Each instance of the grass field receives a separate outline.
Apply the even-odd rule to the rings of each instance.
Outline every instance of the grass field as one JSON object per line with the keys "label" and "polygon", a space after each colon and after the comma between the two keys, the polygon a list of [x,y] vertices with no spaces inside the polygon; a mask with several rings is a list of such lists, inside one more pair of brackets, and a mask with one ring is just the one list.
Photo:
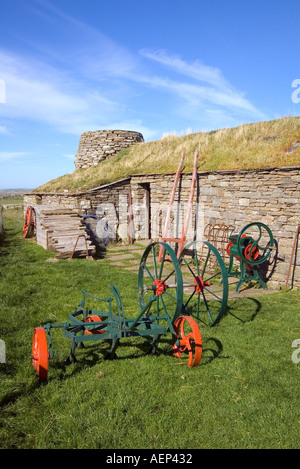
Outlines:
{"label": "grass field", "polygon": [[105,262],[76,259],[72,261],[46,262],[55,255],[44,250],[33,242],[22,238],[22,212],[10,210],[4,212],[5,240],[0,249],[0,337],[6,343],[6,363],[0,363],[0,448],[135,449],[260,448],[299,448],[299,426],[300,422],[299,385],[300,368],[297,362],[297,351],[291,344],[300,338],[300,291],[281,292],[234,300],[229,303],[227,313],[218,326],[212,328],[199,323],[203,341],[203,356],[199,366],[190,369],[172,353],[171,337],[165,336],[161,340],[157,355],[145,355],[146,346],[143,339],[124,339],[117,351],[118,360],[102,361],[104,345],[90,345],[75,352],[79,362],[66,366],[65,360],[69,352],[69,340],[64,338],[60,330],[53,333],[54,360],[50,361],[48,382],[43,384],[38,384],[31,362],[31,345],[33,329],[47,322],[63,322],[79,303],[82,288],[97,296],[109,296],[109,285],[115,284],[122,294],[127,316],[135,317],[138,312],[137,287],[137,274],[107,266]]}

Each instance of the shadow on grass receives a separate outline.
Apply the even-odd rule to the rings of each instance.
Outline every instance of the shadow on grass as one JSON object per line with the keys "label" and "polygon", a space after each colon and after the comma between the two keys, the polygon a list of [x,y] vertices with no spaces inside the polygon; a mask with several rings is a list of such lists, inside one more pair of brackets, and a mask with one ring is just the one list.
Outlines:
{"label": "shadow on grass", "polygon": [[225,316],[224,314],[223,320],[227,316],[231,316],[243,323],[251,322],[255,319],[257,315],[260,311],[262,306],[260,301],[258,299],[247,297],[249,298],[232,300],[230,304],[231,305],[227,305],[227,310]]}

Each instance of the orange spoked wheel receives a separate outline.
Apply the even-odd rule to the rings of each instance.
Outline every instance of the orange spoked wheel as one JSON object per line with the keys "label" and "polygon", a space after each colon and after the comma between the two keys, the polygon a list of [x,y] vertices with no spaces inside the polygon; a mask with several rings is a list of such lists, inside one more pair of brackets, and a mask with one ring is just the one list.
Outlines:
{"label": "orange spoked wheel", "polygon": [[[174,325],[174,331],[176,335],[176,339],[173,341],[173,345],[174,353],[176,357],[182,357],[183,352],[184,353],[188,354],[188,366],[193,367],[197,366],[200,362],[202,355],[202,339],[200,331],[198,326],[195,320],[188,316],[180,316],[175,320]],[[175,343],[179,341],[179,346]]]}
{"label": "orange spoked wheel", "polygon": [[251,244],[248,244],[245,249],[244,251],[244,255],[247,260],[250,261],[255,261],[258,259],[259,255],[259,249],[255,246]]}
{"label": "orange spoked wheel", "polygon": [[38,377],[40,381],[47,381],[48,365],[48,360],[49,356],[48,352],[47,339],[45,330],[42,326],[41,328],[35,328],[34,331],[32,343],[32,361],[33,365],[36,370]]}
{"label": "orange spoked wheel", "polygon": [[35,213],[33,207],[29,206],[26,211],[23,228],[23,236],[24,238],[28,237],[32,235],[34,231],[34,215]]}
{"label": "orange spoked wheel", "polygon": [[[91,316],[87,316],[83,321],[89,323],[95,322],[99,322],[101,321],[101,317],[97,315],[89,315]],[[104,332],[104,331],[98,328],[93,328],[95,329],[86,329],[84,333],[86,334],[84,335],[89,335],[100,334]]]}

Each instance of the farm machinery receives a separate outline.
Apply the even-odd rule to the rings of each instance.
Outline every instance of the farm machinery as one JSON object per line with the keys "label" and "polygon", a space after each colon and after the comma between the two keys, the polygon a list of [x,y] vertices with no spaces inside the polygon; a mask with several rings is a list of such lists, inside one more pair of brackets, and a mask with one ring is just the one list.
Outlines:
{"label": "farm machinery", "polygon": [[[172,336],[172,346],[175,357],[186,360],[188,367],[195,367],[200,363],[202,355],[202,338],[198,324],[192,316],[210,326],[214,326],[226,312],[229,288],[228,277],[238,273],[232,272],[233,256],[239,257],[242,266],[239,284],[249,279],[244,272],[244,265],[256,267],[259,261],[263,262],[269,257],[273,243],[273,237],[264,247],[259,244],[265,224],[255,224],[261,234],[256,238],[244,235],[250,225],[246,226],[238,236],[231,238],[229,247],[230,261],[228,270],[215,245],[205,241],[192,241],[185,246],[178,258],[170,244],[163,242],[153,242],[147,246],[141,258],[138,274],[138,313],[133,319],[125,316],[123,301],[117,286],[110,286],[112,297],[100,298],[82,290],[82,298],[74,312],[68,315],[68,321],[58,324],[48,323],[34,329],[32,344],[32,362],[40,381],[46,381],[48,373],[48,360],[54,357],[51,335],[54,329],[62,329],[64,337],[70,340],[71,345],[67,363],[74,363],[76,348],[94,341],[102,341],[108,344],[103,359],[112,359],[116,357],[116,351],[122,339],[133,337],[147,338],[150,346],[148,352],[154,354],[157,349],[160,337],[168,334]],[[96,309],[91,308],[91,303],[102,306]],[[259,280],[257,272],[254,278]],[[260,255],[261,248],[265,254]]]}
{"label": "farm machinery", "polygon": [[[230,258],[228,270],[228,277],[238,277],[239,280],[236,286],[236,291],[239,292],[243,283],[249,281],[257,281],[265,290],[267,287],[259,274],[258,266],[266,262],[270,257],[273,250],[275,251],[273,234],[268,226],[259,222],[255,222],[247,224],[238,235],[233,235],[229,236],[229,243],[227,244],[226,251]],[[240,262],[240,271],[234,271],[233,267],[235,258]]]}

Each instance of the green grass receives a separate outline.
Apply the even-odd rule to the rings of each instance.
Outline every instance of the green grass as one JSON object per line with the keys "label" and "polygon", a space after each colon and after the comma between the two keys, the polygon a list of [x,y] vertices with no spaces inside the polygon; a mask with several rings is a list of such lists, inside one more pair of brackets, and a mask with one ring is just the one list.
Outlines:
{"label": "green grass", "polygon": [[22,205],[24,202],[24,197],[22,196],[8,196],[6,197],[0,198],[0,205],[14,204],[15,205]]}
{"label": "green grass", "polygon": [[65,175],[51,181],[35,189],[34,192],[54,192],[68,190],[72,192],[82,191],[108,183],[136,174],[161,173],[176,173],[182,152],[185,152],[185,160],[184,171],[192,172],[195,149],[199,151],[198,171],[208,171],[241,169],[243,170],[270,167],[277,167],[299,165],[300,157],[300,148],[292,152],[286,152],[292,148],[294,143],[300,141],[300,117],[285,117],[287,118],[242,125],[235,128],[228,128],[210,132],[201,132],[182,136],[170,135],[153,142],[147,142],[135,145],[92,167],[77,170],[70,174]]}
{"label": "green grass", "polygon": [[46,261],[55,255],[45,251],[32,241],[22,239],[22,219],[18,211],[4,211],[6,234],[0,253],[0,338],[6,342],[6,364],[0,364],[0,448],[70,448],[135,449],[252,448],[298,448],[300,415],[299,402],[299,364],[292,362],[292,341],[300,338],[299,291],[273,293],[231,301],[226,315],[217,327],[211,328],[200,323],[204,349],[202,361],[198,367],[190,369],[173,355],[170,336],[162,337],[157,356],[145,355],[146,346],[143,339],[124,339],[117,351],[118,360],[101,361],[106,344],[92,344],[76,352],[78,363],[66,367],[65,360],[69,352],[69,340],[63,337],[61,330],[53,331],[54,360],[50,361],[48,383],[38,384],[31,363],[31,344],[33,328],[48,322],[64,322],[77,305],[83,288],[100,297],[110,295],[109,285],[114,284],[120,289],[126,309],[126,315],[136,317],[138,310],[136,274],[109,267],[100,261],[89,261],[84,259],[64,260],[54,263]]}

